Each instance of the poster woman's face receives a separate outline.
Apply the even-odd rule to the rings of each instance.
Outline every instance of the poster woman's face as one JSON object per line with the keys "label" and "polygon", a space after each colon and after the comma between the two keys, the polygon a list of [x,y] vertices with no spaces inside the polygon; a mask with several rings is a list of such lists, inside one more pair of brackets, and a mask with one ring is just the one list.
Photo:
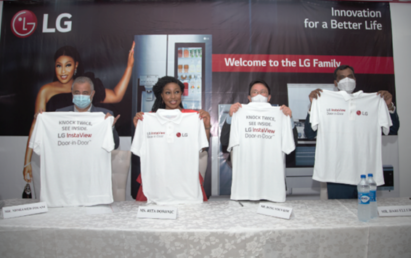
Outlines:
{"label": "poster woman's face", "polygon": [[68,56],[61,56],[56,60],[55,64],[55,68],[56,76],[59,81],[64,84],[69,82],[73,79],[74,73],[78,65],[78,62],[74,62],[73,58]]}

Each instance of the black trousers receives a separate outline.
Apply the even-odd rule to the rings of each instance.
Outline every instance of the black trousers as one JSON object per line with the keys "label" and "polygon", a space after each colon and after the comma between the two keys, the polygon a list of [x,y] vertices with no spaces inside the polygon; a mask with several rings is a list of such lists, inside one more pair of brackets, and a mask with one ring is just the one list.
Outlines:
{"label": "black trousers", "polygon": [[335,183],[327,183],[328,199],[357,199],[358,197],[357,186],[355,185],[351,185]]}

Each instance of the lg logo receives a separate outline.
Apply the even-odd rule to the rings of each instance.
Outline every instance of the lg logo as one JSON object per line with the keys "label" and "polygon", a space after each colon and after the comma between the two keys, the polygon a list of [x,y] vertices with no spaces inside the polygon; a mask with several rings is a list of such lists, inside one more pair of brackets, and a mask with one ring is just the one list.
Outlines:
{"label": "lg logo", "polygon": [[359,110],[356,112],[359,117],[361,115],[368,116],[368,112],[364,111],[362,112]]}
{"label": "lg logo", "polygon": [[[26,10],[22,10],[15,14],[12,19],[11,26],[12,31],[14,35],[20,38],[25,38],[31,36],[34,32],[37,26],[37,18],[33,12]],[[66,20],[62,21],[64,18],[71,19],[72,15],[68,13],[63,13],[57,16],[55,24],[55,28],[48,28],[48,14],[43,14],[43,20],[42,33],[55,33],[56,30],[62,33],[66,33],[72,30],[72,21],[68,21]]]}
{"label": "lg logo", "polygon": [[34,13],[30,11],[26,10],[24,10],[15,14],[12,19],[11,26],[12,31],[17,37],[21,38],[25,38],[31,35],[35,30],[37,26],[37,19]]}
{"label": "lg logo", "polygon": [[179,132],[175,135],[179,138],[182,137],[188,137],[188,133],[183,133],[183,134]]}
{"label": "lg logo", "polygon": [[72,21],[65,21],[62,23],[66,26],[62,28],[61,24],[61,20],[64,18],[71,19],[72,15],[68,13],[63,13],[59,15],[58,14],[55,24],[56,28],[50,28],[47,27],[48,21],[48,14],[44,14],[43,19],[43,28],[42,32],[45,33],[55,33],[55,30],[57,29],[59,32],[64,33],[71,31],[72,27]]}

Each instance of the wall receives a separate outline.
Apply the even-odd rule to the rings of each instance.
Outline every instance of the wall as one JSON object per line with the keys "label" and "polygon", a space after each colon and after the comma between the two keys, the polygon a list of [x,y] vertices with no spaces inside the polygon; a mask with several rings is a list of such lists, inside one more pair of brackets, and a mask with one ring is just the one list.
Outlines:
{"label": "wall", "polygon": [[400,196],[405,197],[411,197],[411,161],[410,157],[411,149],[411,135],[407,132],[411,132],[411,116],[409,116],[408,112],[411,108],[410,96],[411,98],[410,76],[409,76],[411,65],[410,66],[411,52],[410,48],[411,44],[411,31],[410,27],[411,21],[411,4],[394,3],[390,4],[391,12],[393,40],[394,57],[395,77],[397,102],[398,113],[400,117],[399,145],[400,179]]}

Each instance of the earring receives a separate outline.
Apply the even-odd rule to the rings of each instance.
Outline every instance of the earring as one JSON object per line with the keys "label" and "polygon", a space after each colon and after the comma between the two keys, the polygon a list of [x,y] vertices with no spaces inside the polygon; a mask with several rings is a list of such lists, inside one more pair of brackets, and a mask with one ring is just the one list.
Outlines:
{"label": "earring", "polygon": [[74,77],[77,73],[77,69],[76,67],[74,74]]}

